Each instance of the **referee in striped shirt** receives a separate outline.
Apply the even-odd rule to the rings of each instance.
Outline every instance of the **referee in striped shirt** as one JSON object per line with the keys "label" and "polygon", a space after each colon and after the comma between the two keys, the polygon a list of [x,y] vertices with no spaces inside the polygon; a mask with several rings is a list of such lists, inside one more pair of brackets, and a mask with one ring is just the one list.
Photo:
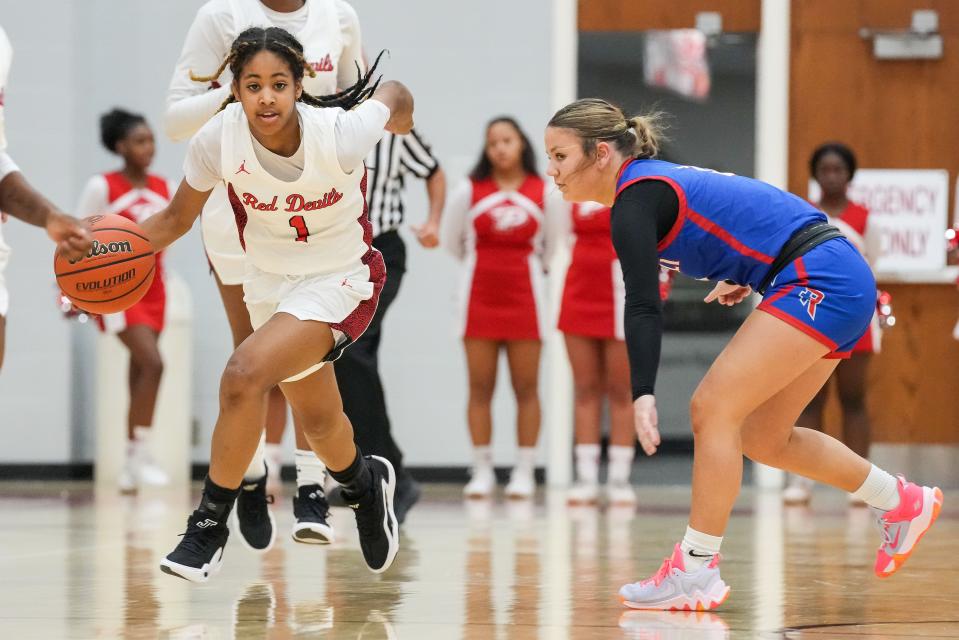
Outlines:
{"label": "referee in striped shirt", "polygon": [[[366,160],[367,170],[367,198],[374,237],[373,244],[382,254],[387,270],[387,279],[380,296],[376,312],[367,330],[336,362],[335,373],[345,412],[353,425],[355,442],[363,453],[386,457],[393,465],[397,475],[394,505],[397,520],[402,523],[408,510],[418,500],[420,490],[402,463],[402,453],[392,437],[378,365],[378,355],[383,317],[396,297],[406,269],[406,246],[397,230],[405,222],[404,191],[407,177],[412,176],[425,181],[429,206],[428,218],[422,225],[410,225],[418,241],[424,248],[435,248],[439,243],[439,223],[445,201],[446,179],[430,147],[415,129],[406,135],[385,134]],[[330,491],[330,504],[344,504],[338,490]]]}

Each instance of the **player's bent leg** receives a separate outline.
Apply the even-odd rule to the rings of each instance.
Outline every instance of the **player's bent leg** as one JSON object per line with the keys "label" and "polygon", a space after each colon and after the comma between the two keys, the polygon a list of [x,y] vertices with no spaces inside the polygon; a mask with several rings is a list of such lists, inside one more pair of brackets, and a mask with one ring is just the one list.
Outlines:
{"label": "player's bent leg", "polygon": [[328,365],[300,380],[282,383],[282,388],[298,421],[303,425],[304,433],[317,455],[327,466],[331,475],[343,488],[343,495],[356,518],[362,552],[370,570],[379,573],[389,568],[399,548],[399,532],[393,504],[397,478],[390,462],[377,456],[363,457],[353,442],[353,429],[343,411],[332,365]]}
{"label": "player's bent leg", "polygon": [[301,321],[287,314],[280,313],[273,316],[237,349],[231,357],[221,379],[220,394],[220,412],[213,438],[210,469],[199,506],[189,518],[186,531],[177,547],[160,564],[164,572],[193,581],[204,582],[218,569],[229,532],[227,522],[240,489],[243,474],[259,443],[266,392],[281,381],[297,375],[322,361],[332,348],[333,339],[328,327],[318,332],[314,325],[322,324]]}
{"label": "player's bent leg", "polygon": [[[719,546],[735,499],[740,488],[743,450],[742,430],[747,417],[815,365],[829,350],[806,334],[767,314],[753,312],[714,363],[697,389],[691,403],[691,418],[695,440],[692,499],[689,527],[682,548],[678,546],[656,574],[645,580],[623,587],[619,594],[628,607],[653,609],[690,608],[710,609],[719,605],[729,592],[718,580]],[[686,546],[691,534],[715,541],[715,551],[704,554]],[[807,403],[829,375],[822,371],[819,384],[804,397]],[[788,420],[793,421],[801,409],[797,407]]]}

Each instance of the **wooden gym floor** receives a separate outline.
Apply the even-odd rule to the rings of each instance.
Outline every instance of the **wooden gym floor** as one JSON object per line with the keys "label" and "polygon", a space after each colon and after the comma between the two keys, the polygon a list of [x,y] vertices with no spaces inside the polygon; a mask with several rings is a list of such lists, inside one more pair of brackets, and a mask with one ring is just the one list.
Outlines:
{"label": "wooden gym floor", "polygon": [[289,485],[274,507],[279,527],[277,544],[265,555],[255,555],[231,535],[222,572],[205,585],[194,585],[160,573],[156,564],[176,543],[198,488],[144,492],[134,498],[94,489],[90,483],[0,483],[0,639],[123,638],[221,639],[245,638],[585,640],[589,639],[854,638],[959,638],[959,503],[947,490],[944,512],[904,568],[889,580],[878,580],[871,572],[878,536],[868,509],[847,507],[845,496],[827,489],[817,490],[811,509],[785,509],[776,494],[743,490],[724,543],[723,577],[733,587],[731,597],[716,614],[627,613],[614,598],[620,584],[649,576],[685,529],[689,487],[642,486],[637,511],[566,507],[562,492],[542,490],[535,503],[462,502],[458,485],[428,485],[403,530],[401,551],[392,569],[380,577],[367,572],[359,551],[351,512],[335,508],[334,523],[339,540],[329,548],[294,543],[288,535],[292,519]]}

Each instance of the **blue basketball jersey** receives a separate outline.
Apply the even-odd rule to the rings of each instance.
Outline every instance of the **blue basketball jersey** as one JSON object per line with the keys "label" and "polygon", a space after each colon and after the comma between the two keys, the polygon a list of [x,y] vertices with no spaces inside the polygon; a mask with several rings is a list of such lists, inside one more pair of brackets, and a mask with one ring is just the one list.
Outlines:
{"label": "blue basketball jersey", "polygon": [[665,181],[673,187],[679,200],[679,213],[674,226],[658,246],[660,261],[664,267],[680,271],[688,276],[716,281],[727,280],[757,288],[785,243],[798,230],[811,224],[828,221],[826,216],[803,199],[760,181],[732,174],[651,159],[639,159],[625,163],[617,179],[617,195],[630,185],[643,180],[655,179]]}

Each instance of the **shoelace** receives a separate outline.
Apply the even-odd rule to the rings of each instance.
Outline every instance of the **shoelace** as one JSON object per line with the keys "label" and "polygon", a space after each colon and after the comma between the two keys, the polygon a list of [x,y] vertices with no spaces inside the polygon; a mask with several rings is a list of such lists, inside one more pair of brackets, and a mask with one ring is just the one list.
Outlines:
{"label": "shoelace", "polygon": [[374,496],[367,508],[361,503],[357,502],[355,507],[351,506],[354,510],[356,514],[357,526],[358,531],[362,537],[373,536],[382,525],[383,514],[378,507],[378,503]]}
{"label": "shoelace", "polygon": [[671,559],[669,558],[665,558],[659,570],[650,578],[642,582],[646,583],[653,582],[658,587],[668,576],[672,568]]}
{"label": "shoelace", "polygon": [[[267,510],[261,507],[258,500],[242,500],[241,502],[244,513],[253,517],[249,519],[260,520],[268,518]],[[267,505],[274,503],[274,496],[271,494],[265,494],[265,501]],[[256,493],[260,490],[258,489],[248,493]]]}
{"label": "shoelace", "polygon": [[307,494],[304,496],[299,499],[309,512],[310,511],[314,515],[318,516],[324,520],[326,520],[329,514],[329,507],[324,495],[318,493],[314,498],[311,494]]}
{"label": "shoelace", "polygon": [[180,545],[183,549],[193,554],[205,557],[216,543],[216,537],[212,535],[207,535],[213,531],[197,527],[194,523],[189,523],[187,531],[180,535],[182,538]]}

